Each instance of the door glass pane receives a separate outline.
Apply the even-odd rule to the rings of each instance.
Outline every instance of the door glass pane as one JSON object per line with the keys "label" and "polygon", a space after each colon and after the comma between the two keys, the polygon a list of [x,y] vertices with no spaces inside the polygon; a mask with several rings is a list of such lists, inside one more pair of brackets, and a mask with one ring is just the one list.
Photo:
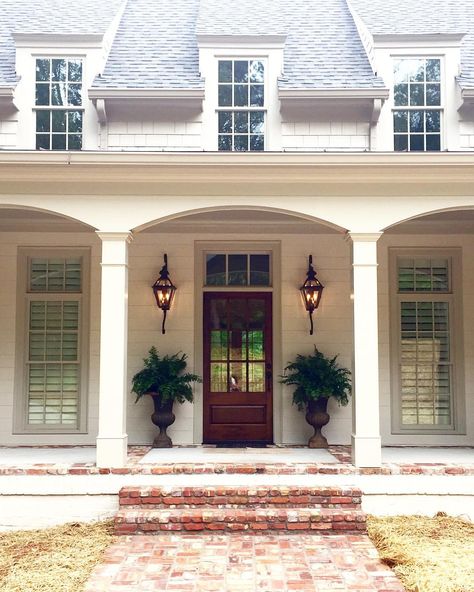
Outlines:
{"label": "door glass pane", "polygon": [[265,355],[264,348],[264,335],[263,331],[248,331],[248,360],[260,360],[264,359]]}
{"label": "door glass pane", "polygon": [[228,265],[229,269],[228,278],[228,285],[248,285],[247,272],[247,255],[243,254],[230,254],[228,257]]}
{"label": "door glass pane", "polygon": [[269,260],[269,255],[261,254],[256,255],[250,255],[250,285],[257,285],[266,286],[270,285],[270,276],[269,269],[270,265]]}
{"label": "door glass pane", "polygon": [[239,391],[245,392],[247,389],[247,381],[246,362],[234,362],[230,364],[230,391],[234,392]]}
{"label": "door glass pane", "polygon": [[211,360],[227,360],[228,356],[228,331],[211,331]]}
{"label": "door glass pane", "polygon": [[206,285],[226,285],[226,269],[225,254],[212,254],[206,256]]}
{"label": "door glass pane", "polygon": [[227,302],[225,299],[213,299],[210,304],[210,326],[212,330],[227,330],[227,310],[226,306]]}
{"label": "door glass pane", "polygon": [[249,363],[249,392],[265,392],[265,363]]}
{"label": "door glass pane", "polygon": [[231,360],[245,360],[247,357],[247,331],[231,331],[230,334],[230,346],[229,351]]}
{"label": "door glass pane", "polygon": [[244,299],[233,299],[229,301],[230,313],[230,327],[234,330],[245,330],[247,326],[247,301]]}
{"label": "door glass pane", "polygon": [[210,363],[210,373],[211,381],[210,388],[211,392],[227,392],[228,388],[227,377],[227,363]]}

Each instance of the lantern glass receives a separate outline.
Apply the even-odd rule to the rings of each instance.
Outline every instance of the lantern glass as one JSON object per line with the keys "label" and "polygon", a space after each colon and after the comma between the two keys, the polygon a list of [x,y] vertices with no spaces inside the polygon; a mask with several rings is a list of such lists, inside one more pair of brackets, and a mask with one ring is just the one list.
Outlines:
{"label": "lantern glass", "polygon": [[305,283],[301,288],[301,292],[304,304],[307,311],[313,311],[318,308],[321,298],[323,287],[318,280],[312,280]]}
{"label": "lantern glass", "polygon": [[168,279],[163,281],[158,280],[153,287],[153,289],[158,307],[162,310],[169,310],[171,306],[176,288],[173,285]]}

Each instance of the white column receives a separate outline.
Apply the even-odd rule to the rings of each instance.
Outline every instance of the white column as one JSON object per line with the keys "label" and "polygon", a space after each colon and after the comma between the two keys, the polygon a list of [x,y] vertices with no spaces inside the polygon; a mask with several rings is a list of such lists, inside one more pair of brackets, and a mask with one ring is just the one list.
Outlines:
{"label": "white column", "polygon": [[378,339],[377,266],[377,241],[381,233],[364,234],[360,233],[350,233],[353,245],[353,277],[354,333],[353,419],[352,440],[352,460],[355,465],[361,467],[376,467],[381,465],[381,445],[380,428]]}
{"label": "white column", "polygon": [[96,449],[97,467],[122,467],[126,465],[127,459],[126,408],[128,391],[127,384],[128,301],[128,245],[133,237],[130,232],[97,232],[102,242],[101,324],[100,353],[99,418],[99,426]]}

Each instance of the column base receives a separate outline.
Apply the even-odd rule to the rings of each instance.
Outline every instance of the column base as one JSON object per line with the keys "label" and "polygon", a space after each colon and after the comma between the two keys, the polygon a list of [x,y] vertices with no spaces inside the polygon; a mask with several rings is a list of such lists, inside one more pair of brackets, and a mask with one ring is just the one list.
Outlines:
{"label": "column base", "polygon": [[97,467],[121,468],[126,466],[128,455],[127,450],[128,440],[128,436],[126,435],[117,438],[107,437],[97,437],[96,442],[96,463]]}
{"label": "column base", "polygon": [[352,462],[357,467],[380,467],[382,463],[381,452],[381,437],[363,437],[352,434],[351,438],[352,450]]}

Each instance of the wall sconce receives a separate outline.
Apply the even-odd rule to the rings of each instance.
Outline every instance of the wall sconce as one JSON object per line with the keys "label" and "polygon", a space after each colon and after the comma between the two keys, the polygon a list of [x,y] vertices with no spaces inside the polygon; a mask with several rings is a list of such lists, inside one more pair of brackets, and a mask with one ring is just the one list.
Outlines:
{"label": "wall sconce", "polygon": [[165,325],[167,312],[171,307],[174,296],[177,288],[173,284],[170,279],[167,265],[168,263],[167,254],[164,254],[164,264],[161,270],[158,278],[152,287],[156,300],[157,306],[163,311],[162,334],[165,334]]}
{"label": "wall sconce", "polygon": [[312,314],[318,307],[320,303],[321,297],[324,287],[316,277],[316,273],[312,264],[312,255],[309,255],[309,261],[307,275],[306,279],[300,290],[306,310],[308,311],[310,319],[310,335],[313,335],[313,323]]}

